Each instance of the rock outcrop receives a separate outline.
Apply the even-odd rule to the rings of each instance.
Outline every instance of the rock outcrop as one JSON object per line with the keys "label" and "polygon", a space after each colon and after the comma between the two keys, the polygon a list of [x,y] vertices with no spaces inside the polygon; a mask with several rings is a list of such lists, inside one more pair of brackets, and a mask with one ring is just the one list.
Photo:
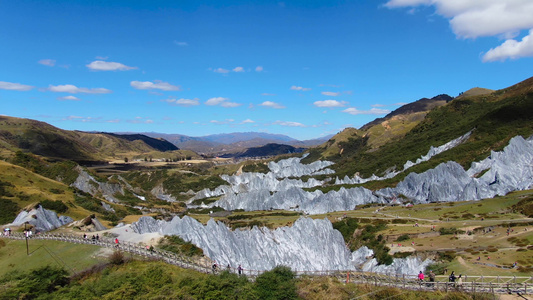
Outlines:
{"label": "rock outcrop", "polygon": [[[230,188],[221,189],[224,193],[220,199],[208,206],[218,206],[228,210],[242,209],[248,211],[278,209],[300,211],[310,214],[318,214],[336,211],[352,210],[357,205],[369,203],[389,203],[401,195],[416,203],[452,201],[477,200],[506,194],[512,191],[527,189],[533,187],[533,138],[527,140],[518,136],[511,139],[508,145],[500,152],[492,152],[490,156],[482,161],[473,163],[470,169],[466,171],[457,163],[451,161],[439,165],[435,168],[419,174],[411,173],[394,188],[387,188],[373,192],[361,187],[347,189],[341,188],[337,191],[331,191],[325,194],[320,191],[309,192],[302,190],[301,181],[292,179],[284,185],[280,181],[276,183],[271,183],[272,177],[262,174],[257,181],[247,175],[228,177],[228,181],[234,183]],[[433,154],[458,144],[468,138],[469,133],[441,147],[438,151],[433,148]],[[310,185],[318,184],[309,180]],[[423,160],[428,158],[424,155]]]}
{"label": "rock outcrop", "polygon": [[11,225],[14,226],[20,226],[27,222],[35,228],[37,232],[43,232],[52,230],[67,224],[73,222],[73,219],[67,216],[58,216],[55,212],[45,209],[40,205],[30,210],[24,210],[19,213]]}
{"label": "rock outcrop", "polygon": [[[203,249],[204,254],[222,266],[228,265],[235,267],[240,264],[247,270],[269,270],[278,265],[285,265],[296,271],[354,270],[364,268],[364,264],[372,263],[370,257],[361,258],[361,255],[352,254],[345,245],[342,235],[332,227],[331,223],[328,219],[316,220],[309,218],[300,218],[290,227],[286,226],[271,230],[265,228],[239,229],[232,231],[224,224],[211,219],[205,226],[190,217],[186,216],[182,218],[175,217],[169,222],[154,219],[150,217],[141,217],[138,222],[132,223],[132,228],[135,232],[140,234],[157,232],[162,235],[177,235]],[[388,269],[383,266],[383,270],[398,272],[402,274],[415,274],[429,262],[421,262],[417,265],[415,260],[410,263],[403,263],[399,260]]]}

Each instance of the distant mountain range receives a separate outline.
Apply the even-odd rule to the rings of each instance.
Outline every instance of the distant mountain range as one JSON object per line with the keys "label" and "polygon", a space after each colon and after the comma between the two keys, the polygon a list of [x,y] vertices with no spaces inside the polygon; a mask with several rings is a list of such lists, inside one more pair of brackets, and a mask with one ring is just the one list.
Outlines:
{"label": "distant mountain range", "polygon": [[300,141],[285,135],[260,132],[241,132],[218,134],[210,135],[199,137],[194,137],[178,134],[167,134],[151,132],[143,132],[142,134],[155,138],[162,138],[172,143],[181,149],[193,151],[200,154],[219,156],[233,156],[245,153],[246,149],[264,146],[268,144],[280,144],[292,146],[296,148],[306,148],[319,145],[323,143],[334,135],[330,135],[315,139]]}
{"label": "distant mountain range", "polygon": [[[384,146],[389,145],[402,149],[406,136],[415,137],[415,133],[431,129],[435,133],[439,128],[427,128],[433,119],[443,119],[438,113],[449,111],[461,103],[470,103],[505,97],[512,97],[517,90],[527,89],[533,79],[529,79],[512,87],[497,91],[477,87],[464,92],[455,98],[443,94],[430,98],[424,98],[402,106],[382,118],[378,118],[358,129],[347,128],[338,134],[310,140],[300,141],[285,135],[260,132],[237,132],[194,137],[178,134],[168,134],[151,132],[139,133],[121,133],[87,132],[63,130],[40,121],[4,116],[0,116],[0,148],[12,152],[20,150],[56,159],[67,159],[77,161],[101,160],[131,157],[138,155],[145,155],[152,152],[179,151],[192,151],[203,156],[245,157],[270,156],[288,153],[302,152],[306,149],[312,149],[310,159],[319,158],[337,161],[344,161],[349,164],[364,158],[366,163],[370,157],[368,153],[378,154],[385,150]],[[464,134],[461,130],[456,130],[453,135],[440,136],[432,139],[445,141]],[[462,120],[444,124],[440,129],[457,127],[458,124],[469,120]],[[480,126],[473,122],[462,130],[467,131]],[[488,109],[495,100],[491,100],[479,109]],[[427,137],[421,137],[419,144],[426,143]],[[388,157],[389,153],[384,153],[381,157]],[[191,157],[197,154],[186,154]],[[461,110],[463,106],[454,109]]]}

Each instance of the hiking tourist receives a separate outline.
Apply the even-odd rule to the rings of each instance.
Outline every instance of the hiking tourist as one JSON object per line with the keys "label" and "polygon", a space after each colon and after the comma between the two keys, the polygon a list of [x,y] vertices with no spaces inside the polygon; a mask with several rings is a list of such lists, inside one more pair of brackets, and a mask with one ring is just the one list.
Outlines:
{"label": "hiking tourist", "polygon": [[429,274],[429,282],[430,282],[428,286],[434,286],[435,279],[435,275],[433,271],[431,270]]}
{"label": "hiking tourist", "polygon": [[420,282],[421,284],[424,280],[424,275],[422,271],[420,271],[418,275],[418,279]]}
{"label": "hiking tourist", "polygon": [[451,283],[455,283],[456,277],[454,273],[454,271],[452,271],[449,277],[449,282]]}

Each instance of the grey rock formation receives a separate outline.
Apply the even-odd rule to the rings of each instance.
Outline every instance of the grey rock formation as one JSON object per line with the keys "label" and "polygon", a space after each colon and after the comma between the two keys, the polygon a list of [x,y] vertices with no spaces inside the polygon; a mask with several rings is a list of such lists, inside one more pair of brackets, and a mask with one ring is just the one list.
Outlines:
{"label": "grey rock formation", "polygon": [[[269,270],[278,265],[285,265],[296,271],[355,270],[359,268],[363,268],[365,263],[371,263],[371,258],[360,258],[361,255],[353,254],[348,250],[340,233],[334,229],[328,219],[316,220],[309,218],[300,218],[290,227],[285,226],[272,230],[265,228],[239,229],[232,231],[224,224],[211,219],[205,226],[190,217],[185,216],[181,219],[175,216],[170,222],[156,220],[150,217],[141,217],[138,222],[132,224],[132,229],[138,234],[157,232],[163,235],[177,235],[203,249],[205,255],[223,266],[229,265],[235,267],[240,264],[247,270]],[[394,270],[404,274],[416,274],[423,265],[403,263],[399,260]]]}
{"label": "grey rock formation", "polygon": [[417,256],[410,256],[406,258],[394,258],[392,265],[379,265],[376,259],[371,257],[374,255],[372,250],[366,247],[362,247],[352,253],[352,261],[357,265],[359,270],[367,272],[374,272],[388,274],[397,274],[416,275],[420,271],[424,271],[426,267],[433,263],[434,261],[430,259],[423,260]]}
{"label": "grey rock formation", "polygon": [[166,191],[162,185],[163,184],[159,184],[151,190],[151,194],[155,196],[158,199],[169,202],[173,202],[177,201],[177,199]]}
{"label": "grey rock formation", "polygon": [[362,178],[357,175],[352,178],[346,176],[342,179],[336,178],[335,184],[361,184],[366,182],[379,180],[383,180],[395,177],[398,174],[408,169],[413,166],[429,160],[434,156],[451,149],[465,142],[471,136],[472,130],[463,135],[443,145],[436,147],[431,146],[427,154],[422,156],[414,162],[408,161],[404,164],[403,170],[399,171],[390,172],[384,176],[380,177],[373,175],[368,178]]}
{"label": "grey rock formation", "polygon": [[113,184],[102,182],[97,181],[94,177],[87,173],[84,169],[79,166],[76,166],[76,170],[78,171],[79,175],[75,182],[70,185],[84,192],[91,194],[92,196],[96,196],[100,194],[108,201],[114,203],[119,203],[120,201],[113,196],[119,193],[124,195],[124,190],[120,184]]}
{"label": "grey rock formation", "polygon": [[[411,173],[393,189],[384,189],[375,193],[381,196],[392,197],[402,194],[410,198],[416,203],[453,201],[476,200],[501,196],[513,191],[529,189],[533,186],[533,140],[518,136],[511,139],[508,145],[500,152],[492,152],[490,156],[481,162],[474,162],[469,170],[465,171],[460,165],[454,162],[443,163],[433,169],[420,174]],[[478,179],[476,175],[481,175]]]}
{"label": "grey rock formation", "polygon": [[308,156],[306,153],[302,158],[291,158],[274,162],[272,161],[267,164],[272,173],[278,178],[295,177],[299,177],[307,175],[315,175],[332,174],[335,172],[332,170],[327,168],[328,166],[333,165],[333,162],[325,161],[316,161],[312,163],[308,164],[302,164],[301,161],[304,158]]}
{"label": "grey rock formation", "polygon": [[[230,182],[239,183],[239,194],[233,189],[225,188],[223,196],[209,206],[218,206],[228,210],[243,209],[248,211],[255,210],[281,209],[299,211],[311,214],[318,214],[336,211],[352,210],[356,205],[370,203],[387,203],[392,201],[401,194],[407,197],[415,203],[474,200],[493,197],[497,195],[504,195],[512,191],[527,189],[533,187],[533,139],[526,140],[519,136],[510,139],[509,145],[500,152],[492,152],[488,158],[480,162],[473,163],[471,168],[467,172],[458,164],[452,161],[441,164],[435,168],[419,174],[411,173],[394,188],[387,188],[373,192],[363,188],[341,189],[337,191],[331,191],[325,194],[320,191],[306,192],[298,184],[291,186],[295,181],[289,182],[281,188],[270,189],[282,184],[269,182],[273,178],[263,175],[259,181],[246,177],[231,177]],[[466,134],[432,153],[442,151],[467,139],[470,134]]]}
{"label": "grey rock formation", "polygon": [[218,206],[228,210],[242,209],[247,211],[277,209],[300,211],[310,214],[320,214],[335,211],[353,210],[357,205],[369,203],[386,203],[386,200],[373,194],[370,190],[363,188],[358,188],[346,189],[342,187],[339,191],[331,191],[325,194],[319,190],[312,192],[307,192],[302,189],[297,187],[293,187],[273,194],[266,190],[253,191],[247,193],[224,196],[219,200],[213,203],[212,206]]}
{"label": "grey rock formation", "polygon": [[24,210],[20,212],[11,225],[14,226],[20,226],[27,222],[35,227],[37,232],[43,232],[52,230],[67,224],[73,222],[73,219],[67,216],[58,216],[55,212],[45,209],[41,205],[28,211]]}
{"label": "grey rock formation", "polygon": [[225,195],[229,197],[242,193],[265,191],[275,192],[276,191],[284,191],[296,187],[305,188],[309,188],[322,185],[324,182],[312,178],[305,182],[298,179],[290,179],[286,177],[299,177],[307,175],[332,174],[334,171],[326,168],[334,163],[326,161],[317,161],[310,164],[302,164],[300,161],[308,155],[305,155],[301,158],[291,158],[275,162],[271,162],[267,165],[271,171],[266,174],[262,173],[243,173],[239,175],[221,175],[221,178],[231,185],[218,186],[215,190],[205,189],[198,192],[189,202],[200,199]]}

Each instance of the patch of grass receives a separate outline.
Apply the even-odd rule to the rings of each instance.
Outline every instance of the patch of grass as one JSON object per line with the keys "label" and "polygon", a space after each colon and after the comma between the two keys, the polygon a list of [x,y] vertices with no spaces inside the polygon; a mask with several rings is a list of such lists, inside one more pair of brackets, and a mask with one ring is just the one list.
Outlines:
{"label": "patch of grass", "polygon": [[13,222],[16,217],[19,210],[20,209],[16,203],[8,199],[0,198],[0,207],[3,209],[0,209],[0,224],[7,224]]}
{"label": "patch of grass", "polygon": [[184,241],[183,239],[178,236],[169,236],[167,235],[159,241],[158,246],[161,249],[178,254],[182,254],[190,257],[195,256],[199,256],[203,255],[203,250],[197,247],[193,244],[189,242]]}

